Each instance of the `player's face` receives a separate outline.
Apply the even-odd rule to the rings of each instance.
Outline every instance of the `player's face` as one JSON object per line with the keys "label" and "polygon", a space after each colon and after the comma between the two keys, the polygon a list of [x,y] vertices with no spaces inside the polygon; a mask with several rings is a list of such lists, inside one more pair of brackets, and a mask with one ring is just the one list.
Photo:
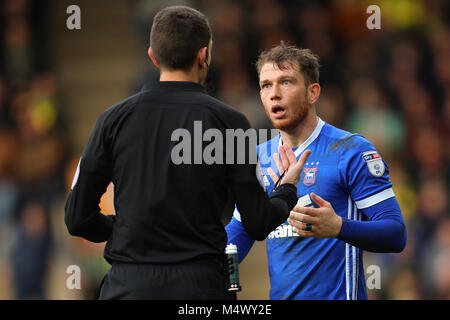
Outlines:
{"label": "player's face", "polygon": [[286,68],[280,69],[275,63],[269,62],[262,66],[259,76],[260,80],[260,96],[267,115],[275,128],[282,130],[289,130],[297,127],[308,114],[309,106],[307,98],[307,88],[303,77],[296,63],[294,64],[285,63]]}

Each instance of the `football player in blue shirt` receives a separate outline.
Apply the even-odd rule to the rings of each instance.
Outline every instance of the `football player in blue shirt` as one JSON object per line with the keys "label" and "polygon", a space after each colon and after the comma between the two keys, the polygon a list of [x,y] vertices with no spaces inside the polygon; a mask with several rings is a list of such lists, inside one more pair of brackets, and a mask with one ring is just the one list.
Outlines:
{"label": "football player in blue shirt", "polygon": [[[363,266],[363,250],[374,252],[401,252],[406,245],[406,228],[388,174],[388,167],[373,145],[359,134],[352,134],[326,123],[317,116],[315,105],[320,95],[318,56],[308,50],[282,44],[260,54],[257,64],[260,84],[260,95],[267,115],[281,134],[257,147],[261,175],[268,193],[272,192],[275,183],[287,167],[276,155],[279,146],[285,142],[294,147],[294,153],[298,157],[307,150],[312,150],[297,186],[299,199],[288,220],[273,231],[267,239],[268,266],[271,286],[270,299],[368,299]],[[228,243],[237,244],[239,261],[244,259],[254,242],[243,229],[237,209],[227,227]]]}

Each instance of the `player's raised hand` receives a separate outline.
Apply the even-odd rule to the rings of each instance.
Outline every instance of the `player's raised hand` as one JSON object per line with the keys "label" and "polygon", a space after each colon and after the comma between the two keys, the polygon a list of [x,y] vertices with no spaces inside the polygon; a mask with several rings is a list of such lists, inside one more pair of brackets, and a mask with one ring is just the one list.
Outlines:
{"label": "player's raised hand", "polygon": [[294,228],[294,230],[299,236],[304,237],[327,238],[339,236],[342,224],[342,218],[336,214],[331,204],[319,196],[311,192],[311,199],[320,206],[318,208],[295,206],[291,212],[288,221]]}
{"label": "player's raised hand", "polygon": [[306,150],[300,157],[298,162],[292,148],[289,144],[286,143],[279,147],[279,155],[274,153],[274,160],[279,171],[282,176],[281,181],[277,181],[281,178],[270,168],[268,169],[268,173],[271,178],[276,185],[279,184],[290,183],[296,186],[300,178],[303,167],[312,151]]}

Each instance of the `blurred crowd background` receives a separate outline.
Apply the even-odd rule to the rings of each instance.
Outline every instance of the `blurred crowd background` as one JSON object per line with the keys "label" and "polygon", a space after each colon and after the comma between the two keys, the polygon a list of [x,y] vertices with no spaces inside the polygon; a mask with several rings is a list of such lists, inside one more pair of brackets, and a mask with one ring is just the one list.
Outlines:
{"label": "blurred crowd background", "polygon": [[[102,256],[103,244],[94,244],[68,235],[63,221],[65,201],[78,160],[98,115],[109,106],[138,91],[145,81],[157,81],[158,73],[146,56],[153,14],[166,5],[183,4],[197,8],[209,17],[214,32],[214,46],[208,91],[245,114],[255,128],[271,128],[259,99],[258,81],[254,63],[259,52],[282,41],[311,49],[320,56],[322,93],[318,103],[318,111],[322,119],[338,127],[362,134],[374,144],[389,165],[390,175],[408,230],[408,244],[401,254],[381,254],[365,253],[365,266],[378,265],[381,272],[381,288],[368,290],[370,299],[450,299],[450,293],[450,93],[450,2],[443,0],[362,1],[358,0],[301,1],[261,0],[168,0],[86,1],[3,0],[0,6],[0,299],[93,299],[102,278],[109,268]],[[240,299],[267,299],[269,286],[264,243],[257,243],[241,266],[241,277],[244,291],[238,294]],[[81,30],[70,30],[66,27],[67,7],[75,3],[81,8]],[[366,7],[376,3],[381,9],[381,30],[368,30]],[[67,269],[71,265],[81,266],[81,290],[70,290],[66,287]],[[100,202],[103,212],[114,213],[112,184]]]}

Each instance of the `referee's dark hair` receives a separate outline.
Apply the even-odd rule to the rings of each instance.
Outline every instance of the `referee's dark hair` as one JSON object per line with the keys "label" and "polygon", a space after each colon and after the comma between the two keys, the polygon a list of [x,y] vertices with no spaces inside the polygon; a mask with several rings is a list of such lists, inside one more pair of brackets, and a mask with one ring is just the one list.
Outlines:
{"label": "referee's dark hair", "polygon": [[158,12],[154,18],[150,38],[150,45],[153,55],[159,66],[168,70],[178,70],[189,71],[193,65],[197,54],[200,49],[204,47],[208,48],[212,35],[211,28],[207,18],[200,12],[192,8],[181,6],[172,6],[163,9]]}

